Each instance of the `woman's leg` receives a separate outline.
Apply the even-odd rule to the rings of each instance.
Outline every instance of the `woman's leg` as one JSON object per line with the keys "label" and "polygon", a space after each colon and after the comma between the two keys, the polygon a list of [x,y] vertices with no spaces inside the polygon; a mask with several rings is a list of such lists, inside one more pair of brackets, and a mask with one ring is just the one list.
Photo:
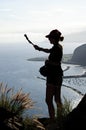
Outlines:
{"label": "woman's leg", "polygon": [[55,89],[55,101],[57,105],[57,107],[62,107],[61,94],[61,86],[56,86]]}
{"label": "woman's leg", "polygon": [[48,108],[50,119],[54,119],[55,117],[55,112],[53,102],[54,90],[54,86],[47,84],[46,89],[46,101]]}
{"label": "woman's leg", "polygon": [[57,105],[57,107],[62,107],[61,95],[61,91],[62,81],[62,77],[59,77],[57,82],[58,82],[56,87],[55,85],[55,94],[54,97],[55,95],[54,99],[55,97],[55,101]]}

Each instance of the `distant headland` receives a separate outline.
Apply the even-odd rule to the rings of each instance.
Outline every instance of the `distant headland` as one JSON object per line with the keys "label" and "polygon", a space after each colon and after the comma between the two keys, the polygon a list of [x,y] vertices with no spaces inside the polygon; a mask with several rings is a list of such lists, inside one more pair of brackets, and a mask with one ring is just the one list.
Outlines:
{"label": "distant headland", "polygon": [[[64,54],[63,56],[62,63],[70,64],[74,64],[79,65],[86,66],[86,62],[85,58],[86,54],[86,44],[84,44],[78,47],[74,50],[73,54]],[[29,61],[44,61],[48,58],[46,57],[33,57],[35,58],[26,59]]]}

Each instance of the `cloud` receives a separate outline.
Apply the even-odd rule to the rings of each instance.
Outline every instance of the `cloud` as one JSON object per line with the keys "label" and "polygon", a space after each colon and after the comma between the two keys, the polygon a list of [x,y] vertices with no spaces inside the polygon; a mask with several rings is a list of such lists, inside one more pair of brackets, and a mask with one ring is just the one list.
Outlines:
{"label": "cloud", "polygon": [[1,7],[0,12],[8,12],[12,10],[7,8],[6,8],[2,8]]}
{"label": "cloud", "polygon": [[[79,43],[83,43],[81,42],[85,43],[86,41],[86,31],[85,29],[85,31],[75,32],[77,33],[71,33],[67,35],[65,35],[65,42],[71,42],[74,43],[72,42]],[[86,26],[85,28],[86,29]]]}

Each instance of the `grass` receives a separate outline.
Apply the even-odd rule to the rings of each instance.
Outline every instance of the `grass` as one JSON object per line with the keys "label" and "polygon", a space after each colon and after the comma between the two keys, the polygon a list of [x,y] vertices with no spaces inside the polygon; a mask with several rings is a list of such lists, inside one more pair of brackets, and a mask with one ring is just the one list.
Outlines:
{"label": "grass", "polygon": [[57,108],[56,119],[56,121],[60,129],[64,128],[63,127],[63,125],[67,115],[71,112],[73,108],[71,102],[71,100],[67,100],[64,96],[63,99],[64,99],[63,104],[61,109],[59,108]]}
{"label": "grass", "polygon": [[[22,116],[25,111],[25,110],[30,109],[33,107],[33,103],[29,96],[29,92],[28,94],[22,92],[22,89],[20,89],[16,94],[12,88],[8,88],[8,86],[7,85],[3,85],[3,83],[0,83],[0,123],[4,125],[4,127],[8,128],[9,129],[18,130],[22,128],[23,126],[22,124],[23,118]],[[1,124],[0,126],[1,128]],[[2,127],[3,129],[3,126]]]}

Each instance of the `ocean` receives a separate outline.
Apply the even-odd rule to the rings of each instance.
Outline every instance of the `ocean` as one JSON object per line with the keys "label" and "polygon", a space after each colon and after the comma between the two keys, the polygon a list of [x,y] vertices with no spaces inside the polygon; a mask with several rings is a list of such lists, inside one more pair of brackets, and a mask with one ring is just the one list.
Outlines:
{"label": "ocean", "polygon": [[[47,117],[48,115],[47,106],[45,102],[45,101],[46,81],[45,81],[44,77],[41,76],[39,72],[39,68],[45,63],[42,61],[30,61],[28,60],[29,58],[39,56],[39,52],[36,52],[32,49],[31,51],[31,47],[29,48],[22,44],[9,45],[5,44],[1,44],[0,47],[0,82],[4,82],[2,83],[9,86],[8,87],[12,88],[16,91],[20,90],[22,87],[22,90],[26,93],[30,93],[30,98],[35,102],[34,107],[34,108],[28,111],[28,115],[30,116],[34,116],[34,115],[38,116]],[[75,91],[72,89],[71,88],[74,88],[84,94],[86,93],[86,80],[85,76],[84,78],[80,77],[82,78],[75,78],[63,79],[62,94],[62,98],[64,101],[64,97],[71,101],[74,107],[78,104],[82,97],[82,95],[76,91]],[[64,71],[64,76],[79,75],[81,75],[86,72],[86,66],[73,65],[69,64],[62,64],[63,71],[64,70],[68,67],[70,68],[66,71]],[[68,86],[70,86],[70,88],[67,87]],[[38,53],[37,55],[35,54]],[[64,86],[65,84],[66,86]]]}

